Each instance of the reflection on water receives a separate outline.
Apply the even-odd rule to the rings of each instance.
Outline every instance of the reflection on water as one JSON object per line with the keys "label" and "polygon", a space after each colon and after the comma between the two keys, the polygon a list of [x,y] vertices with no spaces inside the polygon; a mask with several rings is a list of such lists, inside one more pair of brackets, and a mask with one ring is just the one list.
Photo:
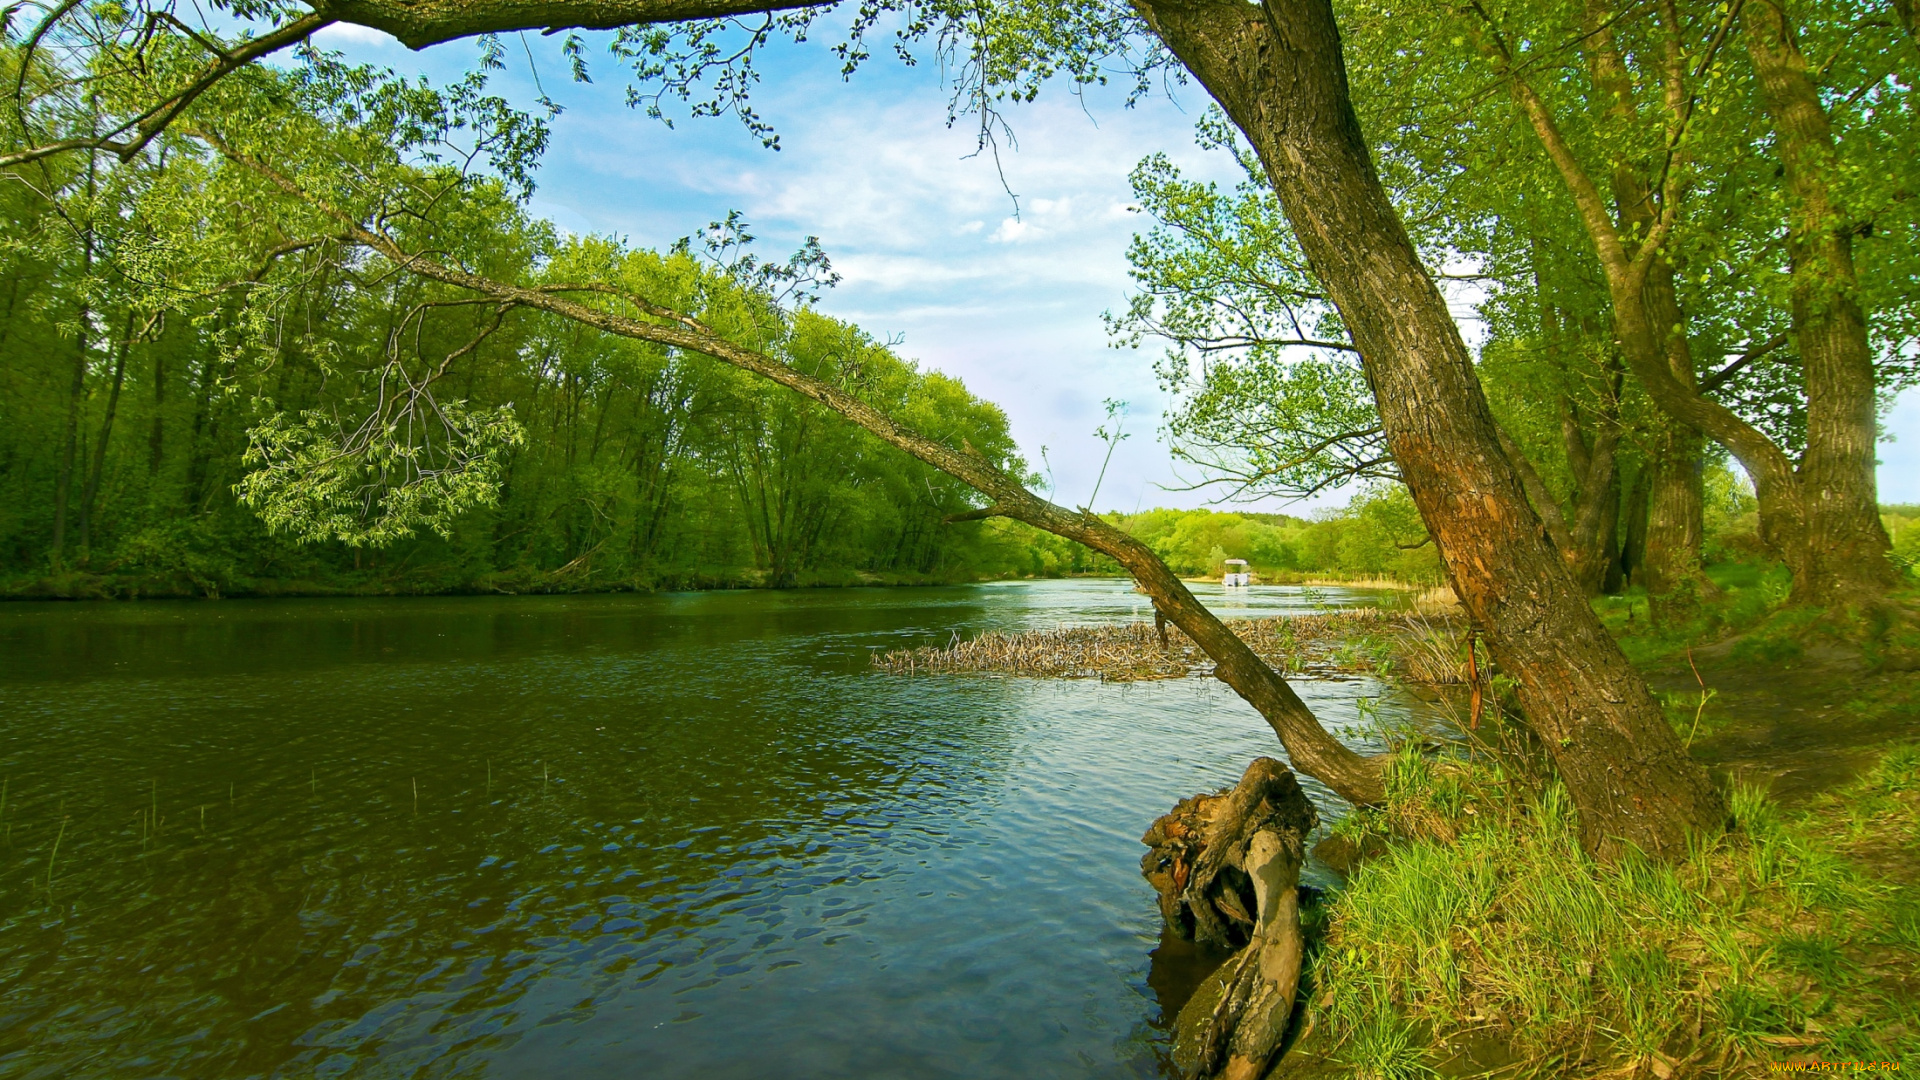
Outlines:
{"label": "reflection on water", "polygon": [[[1148,957],[1160,942],[1152,894],[1137,872],[1139,833],[1178,797],[1233,781],[1249,757],[1278,750],[1260,718],[1212,679],[1133,685],[954,677],[904,679],[868,672],[869,652],[1000,629],[1151,617],[1145,598],[1116,580],[950,588],[612,597],[0,606],[0,1076],[1051,1076],[1158,1075],[1161,1037]],[[1367,740],[1354,703],[1387,690],[1361,680],[1301,684],[1303,697],[1356,743]],[[1366,601],[1363,594],[1254,588],[1238,599],[1250,615]]]}

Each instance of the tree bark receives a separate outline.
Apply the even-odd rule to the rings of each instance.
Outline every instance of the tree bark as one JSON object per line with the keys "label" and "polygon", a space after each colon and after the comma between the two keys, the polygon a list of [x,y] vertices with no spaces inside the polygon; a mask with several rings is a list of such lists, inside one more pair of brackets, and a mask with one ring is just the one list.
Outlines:
{"label": "tree bark", "polygon": [[1811,559],[1808,590],[1813,600],[1874,600],[1895,584],[1898,570],[1888,557],[1892,547],[1878,512],[1875,449],[1877,438],[1875,375],[1865,316],[1858,302],[1852,243],[1854,229],[1829,189],[1837,152],[1831,126],[1786,12],[1778,0],[1754,0],[1742,11],[1742,33],[1764,105],[1772,121],[1792,210],[1789,227],[1792,326],[1803,364],[1807,401],[1807,448],[1798,470],[1804,487]]}
{"label": "tree bark", "polygon": [[1657,623],[1671,624],[1697,611],[1699,600],[1717,591],[1701,569],[1704,538],[1704,439],[1696,429],[1674,423],[1658,436],[1659,446],[1648,465],[1651,473],[1644,544],[1643,582],[1648,593],[1649,609]]}
{"label": "tree bark", "polygon": [[1668,857],[1684,854],[1689,833],[1716,831],[1724,825],[1725,806],[1701,768],[1686,756],[1644,683],[1605,632],[1529,504],[1478,384],[1467,349],[1376,174],[1350,101],[1339,35],[1327,0],[1272,0],[1263,7],[1227,0],[1172,2],[1135,1],[1147,21],[1249,138],[1306,253],[1363,357],[1395,459],[1446,562],[1460,598],[1504,669],[1517,679],[1521,706],[1553,757],[1580,812],[1583,843],[1605,855],[1629,845]]}
{"label": "tree bark", "polygon": [[116,357],[107,403],[99,437],[94,446],[91,465],[81,501],[79,516],[79,542],[83,553],[91,550],[91,529],[94,508],[102,477],[107,450],[117,410],[118,401],[123,384],[128,355],[134,334],[135,312],[128,310],[127,322]]}

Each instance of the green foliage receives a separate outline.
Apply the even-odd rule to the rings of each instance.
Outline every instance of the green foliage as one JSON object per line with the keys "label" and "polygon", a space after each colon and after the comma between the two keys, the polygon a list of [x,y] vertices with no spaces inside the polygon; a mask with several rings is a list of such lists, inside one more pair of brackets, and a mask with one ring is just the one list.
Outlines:
{"label": "green foliage", "polygon": [[1758,537],[1759,525],[1757,501],[1750,480],[1723,464],[1715,463],[1706,469],[1703,488],[1703,515],[1705,531],[1704,555],[1709,562],[1751,558],[1762,553],[1763,549]]}
{"label": "green foliage", "polygon": [[663,256],[597,238],[562,238],[519,207],[544,136],[538,124],[486,95],[479,75],[441,91],[319,56],[289,75],[256,68],[209,91],[211,132],[169,140],[168,167],[57,172],[44,186],[0,185],[10,244],[0,245],[0,495],[0,568],[15,590],[53,594],[591,588],[938,580],[1085,569],[1086,556],[995,523],[942,524],[978,503],[976,494],[802,398],[734,368],[425,282],[342,235],[339,216],[382,223],[409,246],[494,278],[581,296],[581,305],[623,311],[630,295],[680,310],[853,393],[905,424],[972,447],[1005,470],[1024,474],[1002,412],[803,301],[834,278],[816,243],[786,262],[761,262],[736,216]]}
{"label": "green foliage", "polygon": [[1160,509],[1112,517],[1119,526],[1147,544],[1179,573],[1195,576],[1218,576],[1227,557],[1244,559],[1269,582],[1319,576],[1334,578],[1387,578],[1409,584],[1437,585],[1443,577],[1438,558],[1408,493],[1398,485],[1383,485],[1357,494],[1346,507],[1318,512],[1311,521],[1285,515]]}
{"label": "green foliage", "polygon": [[1882,520],[1892,542],[1892,557],[1904,570],[1910,580],[1920,581],[1920,506],[1908,505],[1881,506]]}
{"label": "green foliage", "polygon": [[1106,317],[1111,335],[1129,345],[1154,336],[1170,343],[1156,370],[1173,403],[1165,428],[1174,456],[1200,467],[1207,483],[1226,483],[1237,497],[1274,493],[1304,496],[1357,479],[1393,479],[1397,474],[1387,450],[1366,378],[1336,316],[1301,253],[1257,161],[1234,136],[1225,119],[1215,109],[1200,123],[1202,145],[1234,150],[1246,176],[1229,197],[1210,184],[1187,181],[1163,154],[1141,161],[1130,177],[1136,202],[1156,223],[1128,248],[1132,279],[1139,285],[1124,314]]}
{"label": "green foliage", "polygon": [[460,403],[445,403],[434,412],[442,428],[438,441],[402,439],[376,415],[361,425],[359,446],[344,443],[334,435],[331,417],[312,409],[295,422],[276,412],[251,428],[241,464],[255,467],[234,487],[238,502],[256,511],[271,532],[288,534],[303,543],[337,540],[350,546],[386,546],[426,528],[449,540],[458,517],[474,508],[497,508],[509,453],[525,442],[525,432],[509,407],[469,412]]}
{"label": "green foliage", "polygon": [[[1705,2],[1620,11],[1596,31],[1594,9],[1572,4],[1420,6],[1357,0],[1339,10],[1355,98],[1387,179],[1422,246],[1472,261],[1490,280],[1481,309],[1493,341],[1544,355],[1571,350],[1611,351],[1611,301],[1569,188],[1500,75],[1503,50],[1551,115],[1569,154],[1600,189],[1632,241],[1634,216],[1674,211],[1662,260],[1673,267],[1683,333],[1703,380],[1727,369],[1712,394],[1794,453],[1805,445],[1806,389],[1789,329],[1794,301],[1789,248],[1777,240],[1796,212],[1773,129],[1744,47],[1761,16]],[[1857,223],[1858,299],[1867,313],[1882,393],[1910,384],[1916,373],[1915,210],[1901,194],[1914,183],[1914,50],[1895,19],[1880,17],[1867,30],[1862,9],[1846,3],[1786,7],[1834,132],[1836,156],[1820,170],[1840,221]],[[1596,73],[1595,46],[1614,44],[1633,98],[1621,102]],[[1641,206],[1609,183],[1652,183],[1679,180],[1657,194],[1660,206]],[[1686,100],[1682,143],[1670,145],[1675,119],[1658,97],[1663,84]],[[1668,48],[1682,50],[1692,65],[1667,83]],[[1549,421],[1561,403],[1556,394],[1527,404]],[[1623,408],[1638,411],[1630,384]]]}

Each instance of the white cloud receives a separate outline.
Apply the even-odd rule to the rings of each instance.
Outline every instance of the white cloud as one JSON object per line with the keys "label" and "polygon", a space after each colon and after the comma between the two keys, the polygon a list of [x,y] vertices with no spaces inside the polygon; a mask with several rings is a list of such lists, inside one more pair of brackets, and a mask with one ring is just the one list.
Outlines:
{"label": "white cloud", "polygon": [[[1197,150],[1190,134],[1194,114],[1157,99],[1127,110],[1119,99],[1090,101],[1097,125],[1068,94],[1046,97],[1011,114],[1020,149],[980,156],[972,129],[946,127],[946,96],[926,69],[906,70],[877,63],[843,86],[832,62],[767,66],[755,107],[780,130],[782,150],[773,154],[729,119],[680,120],[673,130],[623,105],[624,82],[601,62],[594,85],[561,84],[535,42],[547,87],[568,109],[556,122],[534,209],[570,231],[621,234],[640,246],[662,247],[739,208],[771,256],[793,250],[808,235],[817,235],[844,279],[821,306],[881,336],[904,334],[904,354],[962,379],[973,392],[1004,407],[1027,456],[1037,467],[1045,444],[1061,498],[1086,498],[1106,449],[1091,433],[1103,420],[1100,399],[1114,396],[1132,402],[1131,437],[1118,449],[1100,494],[1102,506],[1197,504],[1206,496],[1158,490],[1181,483],[1154,432],[1163,403],[1151,370],[1152,354],[1110,348],[1099,316],[1126,301],[1126,243],[1144,223],[1129,207],[1128,171],[1145,155],[1163,151],[1199,179],[1233,179],[1238,169],[1227,155]],[[503,88],[523,83],[516,101],[531,102],[533,90],[521,64],[496,76]],[[464,66],[472,52],[437,48],[415,56]],[[406,69],[403,61],[382,50],[379,60]]]}
{"label": "white cloud", "polygon": [[989,242],[1002,243],[1015,243],[1036,238],[1041,234],[1040,230],[1028,222],[1012,217],[1004,219],[989,238]]}
{"label": "white cloud", "polygon": [[317,43],[326,48],[345,49],[351,46],[368,47],[401,46],[399,40],[382,31],[348,23],[333,23],[315,32],[313,37]]}

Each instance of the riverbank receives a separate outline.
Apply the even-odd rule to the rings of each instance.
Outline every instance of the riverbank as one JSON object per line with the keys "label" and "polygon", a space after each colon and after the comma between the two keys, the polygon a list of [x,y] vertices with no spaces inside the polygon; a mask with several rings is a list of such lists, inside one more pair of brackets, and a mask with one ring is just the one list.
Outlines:
{"label": "riverbank", "polygon": [[1774,800],[1758,784],[1734,783],[1732,827],[1675,865],[1633,857],[1597,864],[1579,848],[1564,792],[1485,767],[1441,768],[1414,756],[1399,767],[1400,786],[1383,810],[1342,823],[1349,835],[1372,834],[1384,848],[1323,904],[1307,913],[1310,958],[1297,1046],[1271,1075],[1275,1078],[1460,1076],[1475,1075],[1647,1078],[1755,1076],[1822,1062],[1920,1062],[1920,849],[1920,742],[1884,746],[1861,776],[1793,806]]}
{"label": "riverbank", "polygon": [[[1765,567],[1721,567],[1719,595],[1681,618],[1651,625],[1642,596],[1600,599],[1602,616],[1661,697],[1677,735],[1729,790],[1734,820],[1676,865],[1633,857],[1600,864],[1580,849],[1569,803],[1496,689],[1482,727],[1449,743],[1410,738],[1397,752],[1386,806],[1348,814],[1320,850],[1339,848],[1346,886],[1311,897],[1303,914],[1308,950],[1291,1051],[1269,1077],[1404,1080],[1427,1076],[1567,1076],[1627,1080],[1747,1076],[1824,1062],[1920,1063],[1920,703],[1920,680],[1908,666],[1911,594],[1886,598],[1884,611],[1834,613],[1788,607]],[[875,667],[900,674],[971,673],[1129,682],[1206,676],[1208,663],[1175,629],[1163,643],[1150,623],[995,634],[875,657]],[[1371,610],[1230,622],[1264,659],[1294,678],[1375,676],[1435,686],[1463,680],[1464,626]],[[1437,678],[1412,666],[1427,657],[1440,660]]]}
{"label": "riverbank", "polygon": [[[1498,708],[1468,746],[1439,756],[1402,749],[1386,807],[1349,816],[1333,832],[1345,850],[1369,854],[1342,888],[1306,914],[1310,947],[1295,1049],[1271,1077],[1556,1076],[1597,1078],[1754,1077],[1821,1063],[1876,1063],[1879,1069],[1920,1063],[1920,719],[1920,679],[1905,667],[1902,622],[1890,616],[1788,608],[1763,569],[1724,567],[1721,595],[1679,620],[1650,626],[1642,597],[1601,600],[1603,615],[1662,699],[1676,734],[1729,791],[1734,820],[1676,865],[1632,857],[1600,864],[1579,849],[1563,789],[1526,760],[1527,732]],[[1883,602],[1898,610],[1914,598],[1900,594]]]}
{"label": "riverbank", "polygon": [[413,577],[403,566],[390,570],[301,578],[208,577],[180,574],[162,576],[97,574],[75,571],[41,577],[0,580],[0,601],[183,599],[401,597],[494,595],[580,595],[790,588],[862,588],[949,586],[1006,580],[1030,580],[968,573],[920,574],[850,570],[801,571],[789,585],[775,585],[767,571],[750,568],[704,568],[637,577],[606,578],[568,569],[551,572],[494,573],[452,580]]}

